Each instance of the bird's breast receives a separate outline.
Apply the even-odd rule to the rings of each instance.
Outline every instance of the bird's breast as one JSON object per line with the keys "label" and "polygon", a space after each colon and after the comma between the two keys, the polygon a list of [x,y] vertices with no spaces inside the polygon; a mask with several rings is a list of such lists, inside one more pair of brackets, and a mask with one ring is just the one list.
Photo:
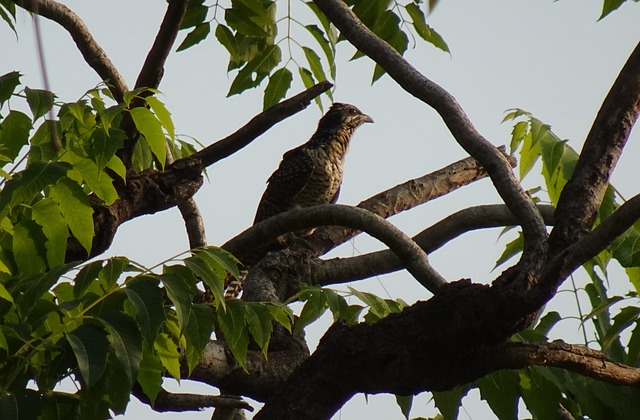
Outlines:
{"label": "bird's breast", "polygon": [[315,164],[313,170],[305,187],[299,195],[298,200],[304,207],[308,206],[329,203],[333,198],[341,185],[343,174],[344,154],[335,152],[334,150],[321,148],[308,149],[309,156]]}

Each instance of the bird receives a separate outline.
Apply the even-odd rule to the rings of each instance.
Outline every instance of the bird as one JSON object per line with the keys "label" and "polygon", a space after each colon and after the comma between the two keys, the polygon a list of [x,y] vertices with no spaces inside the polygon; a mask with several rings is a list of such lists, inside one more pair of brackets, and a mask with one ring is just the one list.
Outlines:
{"label": "bird", "polygon": [[[307,142],[285,153],[278,167],[268,179],[266,189],[258,205],[254,220],[254,225],[278,214],[291,210],[305,208],[322,204],[335,203],[338,198],[343,178],[344,161],[352,135],[357,128],[366,123],[374,123],[373,119],[353,105],[335,102],[319,121],[316,131]],[[227,286],[225,296],[230,298],[239,296],[242,286],[242,279],[233,279]],[[295,233],[299,235],[308,237],[314,230]],[[284,236],[277,240],[282,246],[286,241]]]}
{"label": "bird", "polygon": [[334,103],[328,111],[320,120],[316,131],[307,142],[285,153],[277,169],[268,179],[268,185],[259,203],[254,220],[254,224],[280,213],[291,210],[336,202],[342,185],[344,163],[350,140],[355,130],[363,124],[373,122],[372,118],[350,104]]}

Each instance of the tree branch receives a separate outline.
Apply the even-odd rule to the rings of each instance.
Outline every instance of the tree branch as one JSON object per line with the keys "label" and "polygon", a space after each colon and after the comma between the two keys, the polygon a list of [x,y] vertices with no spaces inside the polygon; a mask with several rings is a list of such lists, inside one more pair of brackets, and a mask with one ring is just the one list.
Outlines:
{"label": "tree branch", "polygon": [[556,213],[557,222],[550,237],[550,243],[553,255],[587,234],[592,227],[606,189],[608,182],[640,111],[640,42],[631,54],[610,90],[601,107],[584,144],[572,176],[563,189],[558,202]]}
{"label": "tree branch", "polygon": [[454,97],[441,87],[427,78],[411,65],[393,48],[370,31],[341,0],[314,0],[314,2],[341,32],[357,49],[371,58],[379,65],[406,91],[434,108],[440,115],[458,143],[484,166],[505,203],[517,217],[522,228],[525,238],[524,251],[521,262],[528,267],[535,267],[539,270],[546,254],[546,232],[544,223],[533,202],[516,178],[503,155],[496,150],[487,140],[478,133]]}
{"label": "tree branch", "polygon": [[201,160],[205,168],[233,154],[247,145],[274,125],[306,108],[315,97],[330,89],[333,85],[327,81],[323,81],[300,93],[273,106],[252,118],[248,123],[232,134],[221,140],[192,155],[192,157]]}
{"label": "tree branch", "polygon": [[122,102],[124,93],[129,90],[126,83],[113,64],[108,57],[105,51],[99,46],[82,20],[72,11],[64,5],[51,0],[15,0],[15,3],[26,10],[47,18],[61,25],[72,37],[86,62],[95,70],[102,80],[106,81],[110,90],[117,102]]}
{"label": "tree branch", "polygon": [[[505,205],[481,205],[460,210],[419,233],[412,238],[428,255],[450,241],[467,232],[482,229],[509,226],[517,223],[517,219]],[[388,250],[384,250],[349,258],[338,258],[327,260],[315,260],[310,263],[308,280],[312,283],[324,286],[360,280],[402,269],[401,263],[395,254]],[[547,205],[537,205],[547,225],[553,225],[553,206]]]}
{"label": "tree branch", "polygon": [[161,388],[153,404],[148,396],[143,392],[141,387],[138,385],[134,387],[132,394],[142,402],[150,406],[154,411],[161,412],[174,412],[197,411],[210,407],[242,409],[252,411],[254,410],[248,403],[240,398],[231,396],[216,396],[195,394],[183,393],[171,393]]}
{"label": "tree branch", "polygon": [[174,43],[189,2],[188,0],[172,0],[168,2],[167,10],[153,45],[147,56],[145,61],[136,81],[135,88],[147,87],[154,88],[158,87],[164,72],[164,65]]}
{"label": "tree branch", "polygon": [[[487,173],[484,169],[475,159],[468,157],[424,176],[411,180],[375,195],[358,204],[357,207],[365,209],[384,218],[388,218],[397,214],[445,195],[464,186],[486,177]],[[314,249],[317,256],[322,255],[337,246],[347,241],[359,233],[353,229],[332,226],[318,229],[308,241],[309,245]],[[516,163],[514,158],[508,157],[510,164],[515,167]]]}
{"label": "tree branch", "polygon": [[[637,221],[640,220],[640,195],[636,195],[621,206],[611,215],[607,218],[591,232],[566,249],[566,252],[555,258],[564,260],[564,265],[561,274],[560,280],[564,280],[574,271],[587,261],[596,256],[610,245],[614,240],[620,236]],[[553,260],[549,265],[553,266],[556,264]]]}
{"label": "tree branch", "polygon": [[640,389],[640,368],[632,367],[611,361],[605,353],[587,348],[587,347],[562,343],[505,343],[481,351],[478,358],[489,372],[501,369],[518,369],[530,366],[545,366],[561,368],[595,379],[615,384],[632,386]]}
{"label": "tree branch", "polygon": [[384,219],[366,210],[351,206],[326,204],[282,213],[253,226],[222,246],[225,249],[233,254],[249,244],[256,248],[263,244],[270,244],[278,237],[284,234],[323,225],[341,225],[364,231],[387,245],[398,257],[408,271],[426,288],[434,294],[446,281],[430,266],[427,256],[417,244],[403,232]]}

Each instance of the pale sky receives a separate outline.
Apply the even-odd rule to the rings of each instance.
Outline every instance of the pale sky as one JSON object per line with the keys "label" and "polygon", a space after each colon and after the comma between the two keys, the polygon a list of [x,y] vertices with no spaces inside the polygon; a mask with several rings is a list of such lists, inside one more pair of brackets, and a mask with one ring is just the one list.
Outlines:
{"label": "pale sky", "polygon": [[[506,109],[520,107],[552,126],[555,133],[578,151],[601,103],[618,72],[640,38],[640,5],[631,2],[598,23],[602,0],[539,0],[443,1],[427,20],[447,41],[451,55],[421,43],[406,55],[411,63],[457,98],[479,131],[496,145],[508,144],[511,126],[500,123]],[[334,96],[337,101],[353,103],[376,120],[357,131],[347,159],[340,203],[355,204],[376,193],[466,157],[435,112],[400,89],[387,75],[371,87],[372,64],[367,58],[348,63],[354,49],[343,43],[339,45],[340,59]],[[226,75],[227,57],[212,35],[209,39],[188,51],[170,55],[160,89],[179,133],[191,136],[208,145],[236,130],[262,109],[262,88],[225,99],[232,78]],[[209,168],[207,181],[195,197],[203,213],[210,245],[220,245],[250,225],[266,181],[285,151],[306,141],[313,132],[321,112],[313,106],[283,122],[237,154]],[[165,2],[147,0],[102,2],[77,0],[64,2],[82,18],[131,87],[162,18]],[[125,255],[149,267],[188,249],[180,214],[175,210],[141,218],[122,226],[108,255]],[[449,281],[468,276],[479,282],[491,281],[498,273],[491,270],[506,240],[498,240],[498,229],[463,236],[429,257],[433,266]],[[50,85],[61,101],[74,101],[99,82],[98,76],[86,65],[69,36],[60,27],[41,20]],[[500,202],[489,181],[485,180],[390,220],[411,235],[455,211],[470,205]],[[19,42],[5,24],[0,26],[0,41],[3,50],[0,74],[19,69],[24,74],[23,83],[33,88],[43,88],[30,17],[22,11],[18,17]],[[356,288],[412,302],[430,297],[407,272],[402,272],[353,284]],[[336,415],[335,419],[403,419],[391,396],[357,396]],[[636,128],[613,177],[613,184],[628,198],[637,193],[637,160],[640,155],[640,134]],[[210,419],[210,412],[159,415],[133,398],[124,419]],[[467,396],[460,419],[490,419],[495,417],[477,397]],[[378,242],[359,237],[331,255],[348,256],[380,248]],[[549,305],[566,316],[576,313],[573,294],[563,293]],[[581,342],[577,322],[563,320],[554,332],[570,341]],[[414,401],[413,417],[437,414],[425,393]],[[309,330],[310,344],[314,345],[330,322],[327,317]],[[181,387],[170,386],[176,392],[211,392],[208,387],[183,381]],[[532,172],[525,185],[530,188],[542,179]],[[623,278],[619,279],[620,294],[628,290]],[[290,94],[303,90],[297,82]]]}

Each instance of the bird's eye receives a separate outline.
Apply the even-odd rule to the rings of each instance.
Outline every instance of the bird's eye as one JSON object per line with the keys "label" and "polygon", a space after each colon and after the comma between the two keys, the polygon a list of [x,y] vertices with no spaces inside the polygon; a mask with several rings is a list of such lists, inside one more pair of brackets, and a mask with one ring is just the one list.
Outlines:
{"label": "bird's eye", "polygon": [[356,109],[352,108],[351,108],[349,112],[350,112],[351,115],[356,115],[358,113]]}

